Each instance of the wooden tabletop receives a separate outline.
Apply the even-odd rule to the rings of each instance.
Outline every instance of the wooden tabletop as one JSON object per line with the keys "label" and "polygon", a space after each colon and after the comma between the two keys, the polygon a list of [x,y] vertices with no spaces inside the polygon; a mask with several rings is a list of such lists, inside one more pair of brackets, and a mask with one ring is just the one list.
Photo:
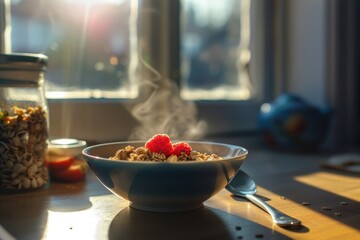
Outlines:
{"label": "wooden tabletop", "polygon": [[154,213],[141,211],[130,208],[127,201],[113,195],[99,183],[90,170],[85,181],[76,184],[52,183],[45,189],[25,193],[0,195],[0,225],[8,232],[17,239],[158,239],[215,239],[219,240],[246,239],[360,239],[360,182],[359,175],[324,169],[320,166],[330,155],[319,153],[299,154],[271,151],[264,149],[249,149],[249,155],[242,169],[254,178],[258,185],[258,196],[285,213],[301,220],[303,224],[300,228],[286,229],[273,224],[269,215],[259,208],[243,199],[232,196],[228,191],[223,190],[204,203],[204,207],[198,210],[180,213]]}

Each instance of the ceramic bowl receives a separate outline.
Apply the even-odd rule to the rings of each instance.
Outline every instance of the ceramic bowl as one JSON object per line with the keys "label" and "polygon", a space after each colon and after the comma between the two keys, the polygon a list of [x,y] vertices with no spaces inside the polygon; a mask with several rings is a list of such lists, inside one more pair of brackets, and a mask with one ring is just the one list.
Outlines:
{"label": "ceramic bowl", "polygon": [[63,138],[59,139],[54,139],[49,141],[48,148],[49,153],[57,156],[74,157],[78,156],[82,154],[82,150],[85,148],[87,143],[85,142],[86,141],[69,138]]}
{"label": "ceramic bowl", "polygon": [[150,161],[142,162],[138,162],[122,160],[110,160],[109,157],[114,156],[116,151],[129,145],[136,147],[144,146],[146,142],[115,142],[91,146],[84,149],[82,153],[89,166],[103,185],[116,195],[129,201],[131,207],[142,210],[156,212],[174,212],[185,211],[199,208],[203,206],[203,202],[205,201],[225,187],[230,180],[240,168],[246,157],[248,152],[245,148],[238,146],[218,143],[202,142],[188,142],[192,149],[204,153],[213,153],[225,159],[219,160],[200,162],[188,161],[190,162],[154,162]]}

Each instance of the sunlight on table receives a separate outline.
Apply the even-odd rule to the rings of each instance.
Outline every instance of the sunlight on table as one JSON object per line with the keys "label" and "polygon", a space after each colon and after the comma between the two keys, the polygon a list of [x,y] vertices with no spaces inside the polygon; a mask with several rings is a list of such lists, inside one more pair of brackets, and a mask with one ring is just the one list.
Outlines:
{"label": "sunlight on table", "polygon": [[334,194],[356,201],[360,198],[360,179],[357,177],[345,175],[331,173],[323,172],[317,172],[311,174],[295,177],[295,181],[296,180],[300,182]]}
{"label": "sunlight on table", "polygon": [[75,212],[56,212],[48,211],[48,219],[44,233],[43,239],[96,239],[96,236],[94,236],[94,231],[88,231],[88,229],[96,229],[99,219],[95,215],[91,208],[83,211]]}
{"label": "sunlight on table", "polygon": [[48,216],[46,226],[44,232],[43,239],[68,239],[66,240],[75,239],[107,239],[107,231],[98,231],[95,229],[107,229],[111,221],[121,208],[127,206],[127,202],[121,202],[117,197],[112,194],[108,195],[94,196],[88,198],[92,205],[92,207],[86,210],[69,212],[52,211],[48,210]]}

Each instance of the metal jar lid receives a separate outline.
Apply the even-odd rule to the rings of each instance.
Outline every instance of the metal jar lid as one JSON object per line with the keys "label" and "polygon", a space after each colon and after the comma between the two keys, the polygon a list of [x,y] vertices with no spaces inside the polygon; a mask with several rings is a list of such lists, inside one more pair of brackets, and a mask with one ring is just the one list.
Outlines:
{"label": "metal jar lid", "polygon": [[39,81],[43,79],[44,73],[46,69],[48,61],[48,57],[42,54],[20,53],[12,53],[8,54],[0,54],[0,85],[20,85],[28,83],[39,83]]}
{"label": "metal jar lid", "polygon": [[29,70],[39,70],[43,71],[47,69],[46,68],[48,62],[48,58],[47,56],[42,54],[22,53],[12,53],[8,54],[0,54],[0,69],[8,69]]}

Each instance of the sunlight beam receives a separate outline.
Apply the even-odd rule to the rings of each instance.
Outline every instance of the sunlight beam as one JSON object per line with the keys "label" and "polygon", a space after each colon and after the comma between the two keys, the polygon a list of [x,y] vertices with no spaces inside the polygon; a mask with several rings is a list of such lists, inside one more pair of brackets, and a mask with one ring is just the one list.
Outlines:
{"label": "sunlight beam", "polygon": [[311,174],[295,177],[295,180],[302,183],[340,196],[356,201],[360,198],[360,179],[356,177],[344,175],[325,172],[317,172]]}

